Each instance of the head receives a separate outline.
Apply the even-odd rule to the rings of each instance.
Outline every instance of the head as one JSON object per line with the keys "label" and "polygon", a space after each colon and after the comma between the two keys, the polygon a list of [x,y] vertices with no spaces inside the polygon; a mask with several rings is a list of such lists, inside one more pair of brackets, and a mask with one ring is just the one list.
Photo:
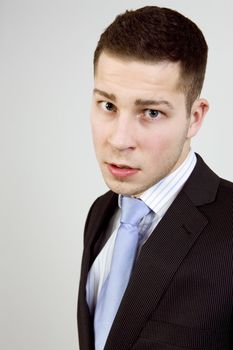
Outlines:
{"label": "head", "polygon": [[122,59],[135,60],[147,63],[170,62],[174,62],[179,63],[180,69],[179,88],[186,94],[186,100],[187,112],[189,113],[193,102],[199,97],[203,85],[206,67],[208,48],[204,37],[201,31],[196,24],[176,11],[166,8],[162,8],[155,6],[147,6],[134,11],[127,11],[123,14],[117,16],[113,23],[102,33],[94,54],[94,70],[96,70],[99,58],[102,52],[106,52],[116,57],[121,57]]}
{"label": "head", "polygon": [[124,14],[117,17],[101,36],[94,57],[94,89],[91,120],[94,142],[96,153],[104,179],[109,188],[118,193],[138,196],[151,186],[176,169],[186,158],[190,148],[190,140],[199,130],[208,107],[208,101],[199,98],[204,78],[207,55],[207,46],[201,32],[193,22],[173,10],[152,6],[133,11],[128,11]]}

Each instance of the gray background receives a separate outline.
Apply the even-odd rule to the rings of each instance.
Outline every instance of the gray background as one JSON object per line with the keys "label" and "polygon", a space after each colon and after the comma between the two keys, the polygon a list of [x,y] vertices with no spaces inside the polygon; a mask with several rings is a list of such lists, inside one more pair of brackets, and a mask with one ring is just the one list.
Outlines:
{"label": "gray background", "polygon": [[76,303],[82,245],[83,224],[89,207],[94,198],[106,189],[101,178],[93,152],[89,127],[89,116],[92,82],[92,55],[99,35],[117,14],[125,10],[152,4],[162,5],[176,9],[193,19],[202,28],[210,47],[209,62],[203,96],[209,100],[211,107],[204,125],[193,144],[194,151],[199,151],[212,168],[223,177],[233,180],[232,149],[232,105],[233,55],[232,35],[233,31],[233,1],[189,1],[185,0],[169,1],[119,1],[29,0],[0,0],[0,239],[0,348],[6,350],[78,350],[76,323]]}

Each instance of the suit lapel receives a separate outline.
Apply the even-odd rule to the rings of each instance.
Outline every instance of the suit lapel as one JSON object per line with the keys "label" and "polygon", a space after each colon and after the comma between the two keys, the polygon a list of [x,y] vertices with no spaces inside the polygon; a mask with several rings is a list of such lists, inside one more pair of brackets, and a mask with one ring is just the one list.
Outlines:
{"label": "suit lapel", "polygon": [[143,247],[137,261],[128,286],[117,314],[114,321],[106,343],[105,350],[125,350],[130,348],[139,335],[143,327],[165,293],[175,274],[182,262],[205,227],[208,223],[207,218],[198,210],[196,206],[213,201],[215,197],[219,180],[217,176],[209,170],[199,157],[198,163],[193,173],[183,189],[173,203],[148,240]]}

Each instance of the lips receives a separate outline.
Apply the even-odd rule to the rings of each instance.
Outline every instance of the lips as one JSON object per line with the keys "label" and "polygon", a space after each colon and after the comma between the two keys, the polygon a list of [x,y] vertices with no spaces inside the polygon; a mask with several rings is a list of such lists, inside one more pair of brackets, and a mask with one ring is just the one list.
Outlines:
{"label": "lips", "polygon": [[126,178],[131,176],[134,175],[139,172],[139,169],[137,168],[133,168],[125,164],[120,164],[110,163],[112,164],[108,164],[108,168],[110,173],[115,177],[120,178]]}
{"label": "lips", "polygon": [[122,164],[118,164],[113,163],[109,164],[117,168],[132,169],[134,169],[132,167]]}

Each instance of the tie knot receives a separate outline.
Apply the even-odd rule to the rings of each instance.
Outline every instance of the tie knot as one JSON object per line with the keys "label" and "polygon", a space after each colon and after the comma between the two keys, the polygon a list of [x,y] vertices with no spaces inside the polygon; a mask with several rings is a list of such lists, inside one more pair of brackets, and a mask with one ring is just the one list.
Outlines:
{"label": "tie knot", "polygon": [[122,196],[122,208],[121,219],[121,223],[126,224],[134,225],[138,225],[141,220],[145,216],[150,212],[150,208],[141,200],[139,199],[126,196]]}

